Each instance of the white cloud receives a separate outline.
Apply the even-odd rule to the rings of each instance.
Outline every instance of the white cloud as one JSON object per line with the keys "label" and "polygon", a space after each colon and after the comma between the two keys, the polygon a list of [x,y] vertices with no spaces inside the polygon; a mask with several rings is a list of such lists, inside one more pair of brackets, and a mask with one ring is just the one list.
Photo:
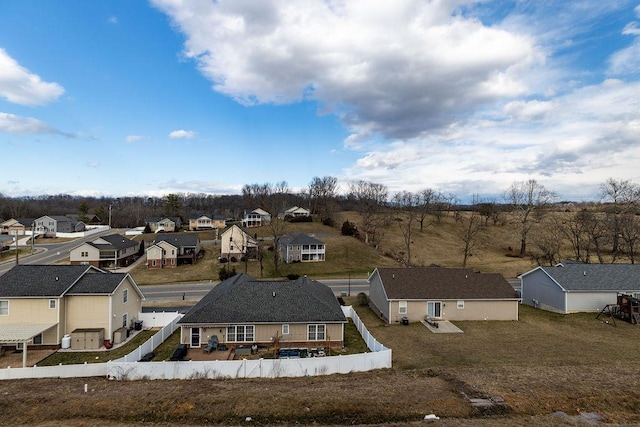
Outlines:
{"label": "white cloud", "polygon": [[[37,119],[28,117],[23,117],[12,114],[0,112],[0,132],[19,134],[63,134],[63,133],[43,122]],[[66,136],[72,136],[66,134]]]}
{"label": "white cloud", "polygon": [[87,162],[86,165],[87,167],[92,168],[97,168],[101,166],[101,163],[97,162]]}
{"label": "white cloud", "polygon": [[63,87],[57,83],[51,83],[42,81],[40,77],[21,66],[3,49],[0,48],[0,96],[15,104],[26,105],[30,106],[35,105],[42,105],[55,100],[61,96],[64,92]]}
{"label": "white cloud", "polygon": [[108,19],[108,23],[113,24],[117,24],[118,22],[118,18],[116,16],[112,16]]}
{"label": "white cloud", "polygon": [[460,194],[500,195],[511,182],[534,177],[562,195],[575,198],[592,198],[597,192],[598,184],[613,176],[628,179],[638,179],[637,165],[640,161],[640,142],[637,137],[640,133],[640,83],[627,84],[619,80],[607,80],[599,84],[577,89],[566,95],[555,98],[553,102],[514,102],[508,104],[491,119],[479,114],[475,118],[445,130],[433,133],[428,137],[417,138],[367,152],[345,173],[344,180],[366,179],[387,184],[393,191],[406,190],[413,191],[426,187],[432,187]]}
{"label": "white cloud", "polygon": [[521,74],[538,64],[543,57],[530,37],[484,25],[478,20],[453,14],[458,6],[467,2],[425,2],[416,0],[388,3],[362,0],[325,2],[318,0],[301,3],[278,0],[254,2],[193,2],[181,0],[154,0],[155,5],[170,16],[176,25],[186,36],[184,55],[196,60],[202,73],[213,81],[214,89],[244,104],[280,104],[311,100],[319,102],[323,111],[337,114],[353,133],[372,134],[377,133],[389,138],[411,138],[431,129],[447,125],[451,117],[504,97],[512,97],[528,93],[529,89]]}
{"label": "white cloud", "polygon": [[173,139],[184,138],[192,138],[197,134],[193,131],[181,130],[174,130],[176,131],[172,131],[169,135],[169,137]]}
{"label": "white cloud", "polygon": [[126,138],[126,142],[128,143],[132,143],[143,139],[144,138],[143,136],[135,135],[128,135]]}

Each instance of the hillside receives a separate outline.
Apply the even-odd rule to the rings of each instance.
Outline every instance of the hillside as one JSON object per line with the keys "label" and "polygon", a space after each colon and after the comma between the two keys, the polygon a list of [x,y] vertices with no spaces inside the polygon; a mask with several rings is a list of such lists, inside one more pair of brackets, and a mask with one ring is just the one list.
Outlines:
{"label": "hillside", "polygon": [[[376,267],[403,265],[404,243],[398,220],[392,219],[382,228],[383,238],[377,250],[354,237],[342,236],[339,228],[346,219],[359,225],[361,217],[355,212],[342,212],[337,215],[337,227],[328,227],[317,222],[288,224],[287,232],[298,231],[315,235],[327,245],[327,257],[325,262],[311,263],[281,264],[279,271],[281,277],[291,274],[304,275],[315,278],[350,277],[366,278]],[[212,243],[213,233],[201,233],[201,239],[207,255],[194,266],[181,266],[176,269],[149,270],[143,265],[131,272],[137,283],[146,284],[186,281],[217,280],[219,268],[235,268],[237,272],[246,272],[255,277],[274,277],[273,254],[267,226],[249,230],[261,241],[264,255],[262,272],[258,261],[243,263],[221,264],[218,260],[220,246]],[[462,265],[464,244],[460,235],[461,227],[450,212],[438,222],[433,218],[429,218],[431,224],[420,231],[417,223],[413,231],[411,266],[423,266],[436,264],[448,267],[458,267]],[[509,277],[513,277],[536,266],[531,259],[517,257],[513,249],[518,247],[519,239],[510,225],[490,225],[484,228],[478,238],[479,246],[469,258],[467,266],[485,272],[497,272]],[[153,235],[145,235],[146,240]]]}

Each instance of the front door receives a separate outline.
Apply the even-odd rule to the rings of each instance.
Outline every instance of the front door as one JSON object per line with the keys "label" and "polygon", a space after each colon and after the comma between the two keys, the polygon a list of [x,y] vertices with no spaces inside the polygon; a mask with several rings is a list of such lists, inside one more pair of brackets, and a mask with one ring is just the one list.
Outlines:
{"label": "front door", "polygon": [[200,328],[191,328],[191,347],[200,347],[200,336],[201,332]]}
{"label": "front door", "polygon": [[441,318],[441,302],[437,301],[430,301],[428,302],[427,303],[427,316],[431,318]]}

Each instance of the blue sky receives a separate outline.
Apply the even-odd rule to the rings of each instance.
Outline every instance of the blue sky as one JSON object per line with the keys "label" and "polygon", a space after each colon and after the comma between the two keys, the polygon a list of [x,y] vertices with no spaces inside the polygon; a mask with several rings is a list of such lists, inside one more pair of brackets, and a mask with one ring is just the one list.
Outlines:
{"label": "blue sky", "polygon": [[640,182],[640,7],[638,0],[568,2],[559,0],[433,1],[312,0],[301,2],[270,0],[34,1],[20,0],[0,4],[0,143],[2,162],[0,193],[9,196],[52,194],[93,195],[163,195],[171,192],[237,194],[243,184],[286,181],[295,189],[304,189],[314,176],[336,175],[343,190],[355,179],[387,184],[390,192],[434,188],[468,200],[470,196],[497,197],[513,182],[534,178],[567,200],[596,200],[599,184],[611,177]]}

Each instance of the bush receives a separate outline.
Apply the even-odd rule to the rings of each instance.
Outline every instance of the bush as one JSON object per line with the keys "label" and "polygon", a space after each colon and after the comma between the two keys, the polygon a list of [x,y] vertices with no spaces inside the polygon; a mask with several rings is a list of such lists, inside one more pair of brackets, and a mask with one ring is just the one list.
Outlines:
{"label": "bush", "polygon": [[326,226],[334,227],[335,225],[335,220],[332,218],[325,218],[322,220],[322,224]]}
{"label": "bush", "polygon": [[223,264],[228,262],[228,259],[225,257],[220,257],[219,260],[220,263],[224,263]]}
{"label": "bush", "polygon": [[237,262],[237,258],[234,256],[233,255],[230,259],[231,262],[235,263]]}
{"label": "bush", "polygon": [[342,226],[341,230],[341,234],[345,236],[349,236],[358,237],[359,233],[355,224],[348,221],[345,221]]}
{"label": "bush", "polygon": [[227,279],[236,275],[236,270],[234,266],[231,270],[229,270],[225,267],[221,267],[219,270],[218,274],[220,281],[223,281]]}
{"label": "bush", "polygon": [[292,223],[311,222],[312,222],[312,217],[310,216],[298,216],[296,217],[288,215],[285,218],[285,220]]}
{"label": "bush", "polygon": [[360,292],[357,296],[357,304],[360,306],[368,306],[368,297],[364,292]]}
{"label": "bush", "polygon": [[300,276],[297,274],[287,274],[287,276],[286,276],[288,280],[297,280]]}

